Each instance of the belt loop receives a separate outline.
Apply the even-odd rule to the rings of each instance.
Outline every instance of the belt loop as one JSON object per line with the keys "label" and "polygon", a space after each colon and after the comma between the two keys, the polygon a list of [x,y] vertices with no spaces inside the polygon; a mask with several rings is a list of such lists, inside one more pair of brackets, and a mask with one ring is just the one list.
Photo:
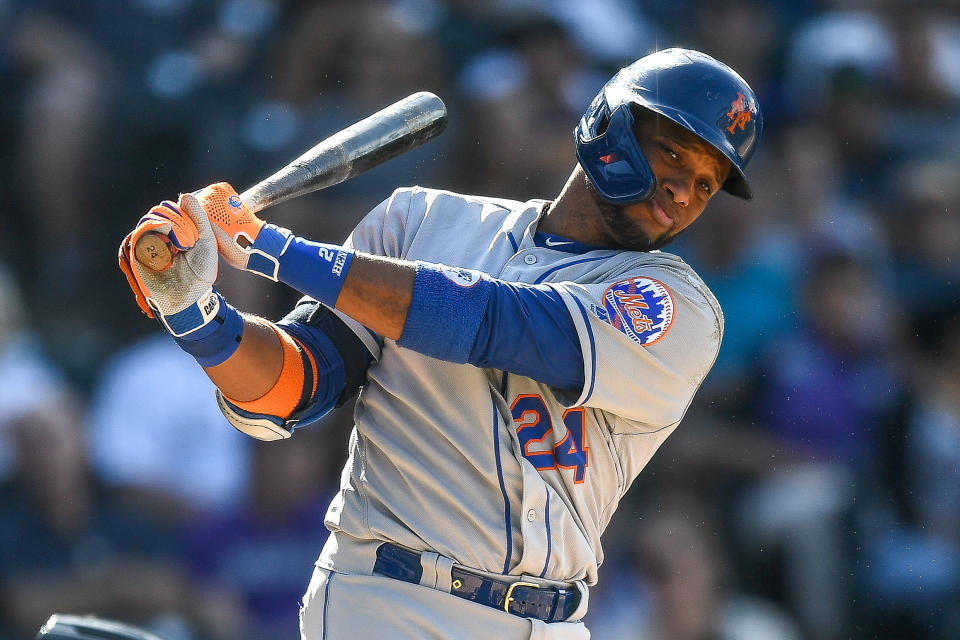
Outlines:
{"label": "belt loop", "polygon": [[581,580],[577,580],[573,584],[576,589],[580,594],[578,605],[574,612],[566,620],[574,621],[582,619],[586,615],[589,604],[589,590],[585,583]]}
{"label": "belt loop", "polygon": [[420,582],[421,585],[440,590],[449,593],[451,590],[451,572],[453,565],[453,560],[434,552],[424,552],[420,554],[420,563],[423,570]]}
{"label": "belt loop", "polygon": [[452,582],[452,576],[453,560],[444,556],[438,556],[437,565],[437,583],[436,588],[447,593],[451,592]]}
{"label": "belt loop", "polygon": [[420,556],[420,562],[423,569],[420,582],[421,585],[431,588],[437,588],[438,573],[437,566],[437,561],[440,556],[435,552],[423,552]]}

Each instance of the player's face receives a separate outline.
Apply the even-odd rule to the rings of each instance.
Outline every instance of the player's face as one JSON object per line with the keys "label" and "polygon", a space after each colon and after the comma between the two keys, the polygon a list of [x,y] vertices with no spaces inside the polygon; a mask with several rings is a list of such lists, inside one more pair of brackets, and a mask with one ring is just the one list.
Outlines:
{"label": "player's face", "polygon": [[721,187],[732,167],[731,163],[710,145],[691,132],[669,120],[651,115],[638,119],[635,130],[641,148],[655,176],[656,188],[652,198],[644,202],[626,205],[616,205],[603,200],[592,186],[588,185],[597,203],[610,240],[620,248],[647,251],[662,248],[700,216],[709,200]]}

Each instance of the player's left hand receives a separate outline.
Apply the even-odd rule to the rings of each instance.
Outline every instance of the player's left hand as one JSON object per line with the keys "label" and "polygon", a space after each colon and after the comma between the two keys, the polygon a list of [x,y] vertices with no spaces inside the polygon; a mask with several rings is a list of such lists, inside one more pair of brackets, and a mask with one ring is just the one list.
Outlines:
{"label": "player's left hand", "polygon": [[[119,248],[118,261],[138,304],[145,314],[152,318],[159,314],[165,326],[176,336],[192,329],[174,318],[210,294],[217,275],[218,257],[215,237],[203,209],[193,194],[182,194],[177,204],[166,201],[152,208],[140,220],[132,232],[125,237]],[[142,265],[135,257],[134,250],[138,240],[147,233],[157,233],[167,237],[172,246],[172,261],[163,271],[154,271]]]}

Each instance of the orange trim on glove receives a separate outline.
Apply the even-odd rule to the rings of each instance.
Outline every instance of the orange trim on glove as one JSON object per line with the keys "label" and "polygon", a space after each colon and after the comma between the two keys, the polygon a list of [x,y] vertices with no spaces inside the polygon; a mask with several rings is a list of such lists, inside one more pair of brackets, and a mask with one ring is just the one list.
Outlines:
{"label": "orange trim on glove", "polygon": [[283,355],[283,362],[279,378],[272,388],[267,393],[255,400],[242,402],[227,398],[233,404],[245,411],[284,418],[289,417],[297,408],[304,394],[305,374],[301,353],[306,353],[311,369],[312,387],[307,397],[311,397],[316,390],[317,380],[317,365],[311,353],[286,332],[271,324],[281,343]]}
{"label": "orange trim on glove", "polygon": [[219,227],[230,238],[242,247],[246,247],[253,244],[265,223],[252,212],[246,204],[242,202],[234,187],[224,181],[212,184],[197,192],[196,196],[211,223]]}
{"label": "orange trim on glove", "polygon": [[118,253],[118,259],[119,267],[124,275],[130,288],[134,294],[136,302],[142,312],[150,318],[156,317],[147,303],[146,297],[140,284],[138,277],[134,275],[135,268],[131,263],[133,251],[133,246],[131,243],[134,232],[130,232],[121,243]]}
{"label": "orange trim on glove", "polygon": [[159,233],[170,251],[171,262],[160,271],[164,271],[172,265],[172,259],[179,251],[192,248],[198,241],[199,233],[193,221],[179,209],[179,205],[169,201],[165,201],[152,207],[139,221],[136,227],[122,240],[118,253],[119,266],[135,296],[137,304],[148,317],[152,318],[156,315],[147,303],[148,290],[140,275],[138,267],[134,264],[136,260],[134,250],[139,239],[147,233]]}

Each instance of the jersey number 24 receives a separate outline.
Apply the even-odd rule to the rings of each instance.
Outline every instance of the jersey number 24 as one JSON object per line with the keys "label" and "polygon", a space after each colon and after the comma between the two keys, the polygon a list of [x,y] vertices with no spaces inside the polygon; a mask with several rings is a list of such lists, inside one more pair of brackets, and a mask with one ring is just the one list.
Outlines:
{"label": "jersey number 24", "polygon": [[557,468],[574,469],[574,482],[578,484],[584,481],[586,468],[588,464],[588,448],[585,441],[585,413],[582,407],[568,408],[561,417],[566,430],[566,436],[549,451],[535,451],[537,444],[545,440],[553,431],[553,424],[545,402],[539,394],[520,394],[511,406],[511,413],[523,454],[534,466],[537,470],[543,471]]}

